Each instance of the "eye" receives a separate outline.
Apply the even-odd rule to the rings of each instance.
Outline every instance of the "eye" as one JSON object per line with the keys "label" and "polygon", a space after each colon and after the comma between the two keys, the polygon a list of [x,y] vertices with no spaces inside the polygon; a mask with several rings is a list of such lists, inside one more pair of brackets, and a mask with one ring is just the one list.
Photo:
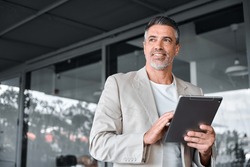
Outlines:
{"label": "eye", "polygon": [[157,40],[154,38],[149,38],[149,42],[153,42]]}
{"label": "eye", "polygon": [[172,41],[172,39],[170,38],[164,38],[163,41],[169,43],[173,42]]}

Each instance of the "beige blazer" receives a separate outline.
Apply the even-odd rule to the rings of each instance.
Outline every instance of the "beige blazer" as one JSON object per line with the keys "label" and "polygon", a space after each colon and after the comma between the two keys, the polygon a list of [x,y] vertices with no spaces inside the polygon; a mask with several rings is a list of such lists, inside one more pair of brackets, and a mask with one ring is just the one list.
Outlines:
{"label": "beige blazer", "polygon": [[[100,161],[113,162],[115,167],[125,167],[134,166],[147,167],[162,167],[163,151],[163,146],[160,141],[155,144],[145,147],[143,144],[143,136],[148,129],[152,126],[155,121],[159,118],[149,79],[146,72],[145,68],[143,68],[138,71],[124,74],[118,74],[108,77],[97,107],[90,135],[90,154],[96,159]],[[201,89],[187,82],[185,82],[175,77],[178,95],[202,95]],[[181,151],[182,159],[183,167],[197,166],[194,162],[194,155],[198,155],[194,150],[181,144]],[[212,157],[211,164],[214,165],[214,157]]]}

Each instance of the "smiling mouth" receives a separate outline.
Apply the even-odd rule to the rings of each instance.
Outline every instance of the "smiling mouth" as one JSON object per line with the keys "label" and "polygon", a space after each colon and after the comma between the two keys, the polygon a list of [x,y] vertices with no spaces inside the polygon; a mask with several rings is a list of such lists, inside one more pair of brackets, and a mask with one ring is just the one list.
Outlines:
{"label": "smiling mouth", "polygon": [[153,53],[152,56],[160,57],[165,56],[167,55],[164,53]]}

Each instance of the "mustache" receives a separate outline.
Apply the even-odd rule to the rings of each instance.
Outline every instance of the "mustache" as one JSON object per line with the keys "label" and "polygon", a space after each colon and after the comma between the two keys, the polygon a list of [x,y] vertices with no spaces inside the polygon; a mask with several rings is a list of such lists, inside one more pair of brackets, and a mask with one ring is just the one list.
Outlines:
{"label": "mustache", "polygon": [[164,50],[152,50],[151,53],[151,55],[156,54],[160,54],[167,55],[167,52]]}

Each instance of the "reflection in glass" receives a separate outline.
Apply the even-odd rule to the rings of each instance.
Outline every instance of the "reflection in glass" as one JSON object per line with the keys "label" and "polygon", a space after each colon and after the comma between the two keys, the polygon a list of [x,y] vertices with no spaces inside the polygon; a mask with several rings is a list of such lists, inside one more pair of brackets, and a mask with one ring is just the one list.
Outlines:
{"label": "reflection in glass", "polygon": [[216,144],[218,153],[217,158],[217,167],[226,166],[239,166],[250,165],[250,128],[249,130],[250,124],[250,108],[249,110],[250,102],[250,89],[244,89],[240,90],[230,91],[224,92],[220,92],[207,95],[216,95],[223,96],[223,100],[214,120],[213,125],[215,129],[216,133]]}
{"label": "reflection in glass", "polygon": [[[74,166],[79,163],[85,163],[86,156],[91,160],[88,147],[89,143],[89,135],[96,106],[99,96],[95,94],[100,90],[101,84],[101,71],[100,64],[101,56],[100,51],[79,57],[74,58],[34,71],[27,75],[27,83],[25,93],[24,122],[24,132],[26,135],[26,159],[26,167],[53,167],[62,165],[67,166]],[[95,162],[94,160],[90,162]]]}
{"label": "reflection in glass", "polygon": [[18,86],[19,80],[20,79],[16,78],[11,80],[5,81],[0,84],[0,166],[14,166],[15,162],[16,154],[17,130],[18,108],[19,90]]}
{"label": "reflection in glass", "polygon": [[66,98],[58,97],[35,91],[28,91],[28,89],[25,93],[28,104],[25,109],[25,115],[27,116],[25,121],[29,128],[27,132],[28,143],[27,166],[33,167],[40,163],[44,166],[54,166],[56,158],[60,155],[73,155],[77,157],[83,155],[88,155],[88,138],[96,105],[93,103],[89,103],[77,100]]}

